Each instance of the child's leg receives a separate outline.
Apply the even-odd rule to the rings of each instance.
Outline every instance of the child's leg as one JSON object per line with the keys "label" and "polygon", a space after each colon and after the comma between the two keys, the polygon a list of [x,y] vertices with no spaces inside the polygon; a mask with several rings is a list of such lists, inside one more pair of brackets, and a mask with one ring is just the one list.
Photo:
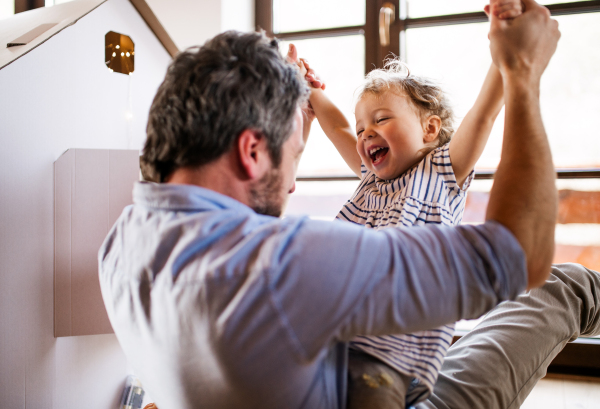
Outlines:
{"label": "child's leg", "polygon": [[410,376],[402,374],[393,369],[381,361],[365,353],[351,349],[349,351],[348,364],[348,398],[347,409],[404,409],[406,393],[411,380]]}
{"label": "child's leg", "polygon": [[600,335],[600,274],[577,264],[553,265],[551,274],[545,285],[520,296],[516,301],[502,303],[489,313],[477,327],[450,348],[439,375],[433,394],[428,401],[415,406],[420,409],[431,408],[478,408],[497,409],[519,408],[539,379],[545,376],[548,365],[569,341],[575,340],[579,336]]}

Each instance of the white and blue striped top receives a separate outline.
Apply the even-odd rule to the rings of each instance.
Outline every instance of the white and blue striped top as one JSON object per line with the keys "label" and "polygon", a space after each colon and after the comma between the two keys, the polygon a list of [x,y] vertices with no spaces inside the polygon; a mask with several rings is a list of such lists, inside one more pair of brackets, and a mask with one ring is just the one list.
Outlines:
{"label": "white and blue striped top", "polygon": [[[466,190],[470,184],[474,174],[470,174],[462,187],[457,184],[451,163],[448,143],[430,152],[415,166],[397,178],[390,180],[382,180],[362,166],[362,180],[355,193],[338,214],[337,219],[344,220],[376,229],[394,226],[411,226],[432,223],[450,225],[459,224],[463,215],[466,197]],[[372,355],[404,374],[411,376],[415,379],[409,388],[406,402],[414,402],[431,393],[447,350],[451,344],[454,328],[454,324],[416,333],[381,336],[358,336],[351,343],[351,347]]]}

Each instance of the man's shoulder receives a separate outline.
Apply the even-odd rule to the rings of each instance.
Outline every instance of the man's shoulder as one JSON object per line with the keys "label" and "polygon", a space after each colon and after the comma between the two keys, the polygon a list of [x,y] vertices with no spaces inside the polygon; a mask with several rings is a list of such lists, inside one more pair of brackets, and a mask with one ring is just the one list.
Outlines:
{"label": "man's shoulder", "polygon": [[291,237],[298,233],[301,225],[313,223],[305,217],[289,217],[282,219],[258,214],[252,211],[242,212],[234,208],[214,208],[202,210],[173,210],[149,207],[145,205],[135,204],[125,210],[112,228],[99,251],[99,261],[101,269],[105,267],[110,268],[116,264],[124,262],[133,266],[163,266],[171,263],[169,267],[175,275],[187,263],[203,257],[207,260],[212,257],[224,259],[223,255],[231,256],[236,249],[243,247],[248,250],[259,247],[271,238]]}

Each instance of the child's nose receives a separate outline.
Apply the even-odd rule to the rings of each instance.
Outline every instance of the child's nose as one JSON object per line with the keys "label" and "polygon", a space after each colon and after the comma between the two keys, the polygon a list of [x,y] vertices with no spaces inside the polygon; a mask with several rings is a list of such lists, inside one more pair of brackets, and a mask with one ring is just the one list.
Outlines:
{"label": "child's nose", "polygon": [[365,129],[365,131],[363,131],[363,136],[365,139],[369,139],[375,136],[375,132],[370,129]]}

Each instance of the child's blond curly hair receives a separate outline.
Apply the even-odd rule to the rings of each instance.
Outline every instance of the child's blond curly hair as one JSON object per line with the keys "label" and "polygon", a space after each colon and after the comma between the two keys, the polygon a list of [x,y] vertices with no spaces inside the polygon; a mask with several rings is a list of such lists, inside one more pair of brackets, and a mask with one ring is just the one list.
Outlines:
{"label": "child's blond curly hair", "polygon": [[441,120],[441,126],[435,148],[448,143],[454,133],[454,114],[447,97],[439,85],[426,78],[411,75],[407,65],[395,57],[386,61],[383,69],[375,69],[368,73],[364,83],[357,91],[357,102],[367,93],[378,95],[389,91],[408,96],[418,111],[422,120],[432,115],[437,115]]}

